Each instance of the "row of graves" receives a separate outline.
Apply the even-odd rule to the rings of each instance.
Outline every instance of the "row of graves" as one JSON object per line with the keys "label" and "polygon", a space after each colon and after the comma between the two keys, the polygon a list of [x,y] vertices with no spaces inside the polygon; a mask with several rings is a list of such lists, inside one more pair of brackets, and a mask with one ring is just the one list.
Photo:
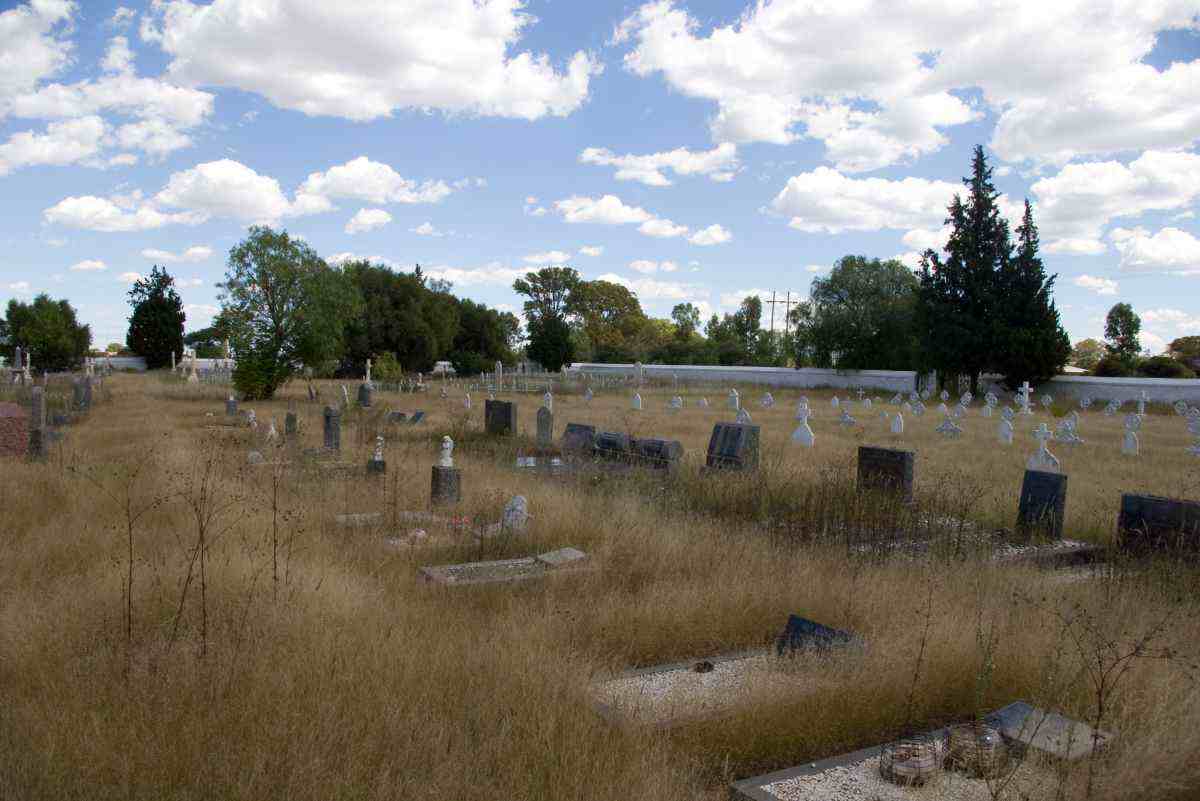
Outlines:
{"label": "row of graves", "polygon": [[111,373],[111,366],[90,358],[85,360],[81,374],[69,373],[51,374],[44,372],[39,376],[33,372],[31,358],[18,347],[14,365],[10,370],[11,382],[16,385],[16,401],[0,402],[0,456],[25,457],[32,461],[45,461],[51,454],[52,447],[64,443],[68,427],[81,421],[102,397],[105,377]]}

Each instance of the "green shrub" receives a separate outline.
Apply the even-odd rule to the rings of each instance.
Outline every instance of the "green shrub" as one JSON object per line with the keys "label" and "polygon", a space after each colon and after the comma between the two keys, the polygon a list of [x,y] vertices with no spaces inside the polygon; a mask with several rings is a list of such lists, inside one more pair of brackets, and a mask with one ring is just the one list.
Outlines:
{"label": "green shrub", "polygon": [[1136,364],[1130,360],[1111,353],[1102,358],[1094,368],[1093,375],[1104,377],[1131,377],[1136,375]]}
{"label": "green shrub", "polygon": [[287,381],[291,373],[290,369],[279,365],[278,361],[270,355],[256,350],[239,353],[233,375],[233,385],[245,400],[263,400],[271,398],[279,387]]}
{"label": "green shrub", "polygon": [[1196,373],[1179,361],[1164,355],[1142,360],[1138,366],[1138,373],[1143,376],[1157,378],[1179,378],[1192,379],[1196,378]]}
{"label": "green shrub", "polygon": [[386,351],[372,359],[372,378],[387,382],[399,382],[403,376],[403,367],[392,352]]}

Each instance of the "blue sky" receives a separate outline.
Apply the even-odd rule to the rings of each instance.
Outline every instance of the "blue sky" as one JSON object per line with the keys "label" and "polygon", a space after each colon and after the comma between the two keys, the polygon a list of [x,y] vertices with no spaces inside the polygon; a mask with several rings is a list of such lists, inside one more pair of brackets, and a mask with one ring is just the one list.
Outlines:
{"label": "blue sky", "polygon": [[943,242],[942,218],[977,142],[986,145],[1008,210],[1032,199],[1048,268],[1059,274],[1057,299],[1072,340],[1101,335],[1105,311],[1116,301],[1130,302],[1144,319],[1143,345],[1158,352],[1173,337],[1200,332],[1200,3],[1171,1],[977,4],[656,2],[648,4],[367,0],[337,4],[283,0],[160,1],[147,4],[39,0],[0,5],[0,295],[26,299],[39,292],[68,298],[92,326],[96,345],[125,340],[128,283],[160,262],[179,279],[191,330],[210,321],[228,250],[254,222],[268,223],[302,236],[327,259],[368,256],[451,280],[458,294],[515,311],[514,276],[554,262],[631,286],[649,314],[665,317],[676,302],[691,301],[708,313],[731,310],[749,292],[802,295],[844,253],[914,260],[920,250]]}

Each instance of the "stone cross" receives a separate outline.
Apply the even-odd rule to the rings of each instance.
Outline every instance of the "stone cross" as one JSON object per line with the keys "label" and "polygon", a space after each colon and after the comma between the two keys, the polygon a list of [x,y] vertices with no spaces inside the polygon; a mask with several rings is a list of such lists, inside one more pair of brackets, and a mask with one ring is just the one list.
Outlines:
{"label": "stone cross", "polygon": [[368,358],[365,363],[365,382],[370,384],[371,380],[372,360]]}
{"label": "stone cross", "polygon": [[1021,409],[1021,413],[1027,415],[1032,414],[1031,407],[1031,396],[1032,388],[1028,381],[1024,381],[1020,388],[1019,395],[1019,404]]}
{"label": "stone cross", "polygon": [[1027,469],[1031,470],[1049,472],[1059,472],[1060,462],[1048,449],[1048,442],[1054,435],[1043,421],[1034,431],[1032,436],[1039,441],[1039,449],[1027,462]]}
{"label": "stone cross", "polygon": [[1142,420],[1140,414],[1130,414],[1125,417],[1124,425],[1126,432],[1123,439],[1122,450],[1122,454],[1137,457],[1140,453],[1140,445],[1137,431],[1140,430]]}

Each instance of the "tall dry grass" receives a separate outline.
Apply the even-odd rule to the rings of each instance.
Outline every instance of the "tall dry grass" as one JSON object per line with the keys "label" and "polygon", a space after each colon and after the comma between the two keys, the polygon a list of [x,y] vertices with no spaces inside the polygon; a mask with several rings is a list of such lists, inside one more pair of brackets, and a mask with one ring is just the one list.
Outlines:
{"label": "tall dry grass", "polygon": [[[1152,631],[1155,635],[1106,699],[1104,726],[1121,734],[1099,766],[1095,798],[1187,797],[1200,781],[1197,689],[1190,674],[1199,634],[1194,571],[1172,563],[1131,566],[1072,584],[1028,567],[992,565],[966,551],[913,560],[848,550],[840,530],[888,530],[893,509],[871,509],[844,492],[857,442],[890,442],[877,420],[861,433],[836,431],[824,414],[814,421],[819,449],[800,453],[784,446],[793,400],[754,418],[765,425],[764,466],[758,477],[701,479],[691,468],[671,483],[649,478],[543,479],[509,469],[525,439],[500,442],[481,436],[482,397],[467,417],[458,397],[378,396],[376,411],[348,411],[342,441],[347,461],[365,462],[375,430],[388,430],[387,477],[334,479],[296,457],[289,467],[248,467],[245,453],[253,445],[282,460],[246,433],[204,430],[223,416],[223,390],[121,376],[108,380],[111,399],[70,431],[60,461],[5,464],[0,507],[0,798],[193,798],[718,799],[726,780],[834,754],[1023,698],[1089,719],[1097,696],[1084,667]],[[669,732],[609,726],[590,710],[589,683],[616,670],[766,644],[793,611],[862,634],[866,651],[811,668],[827,674],[822,693],[793,695]],[[526,495],[533,519],[527,535],[406,552],[382,547],[395,528],[339,530],[337,513],[424,509],[438,441],[446,431],[457,435],[466,518],[494,521],[509,495]],[[921,432],[928,418],[904,438],[917,446],[919,493],[946,515],[1010,525],[1022,453],[990,448],[982,431],[950,445]],[[1128,487],[1175,495],[1180,465],[1167,455],[1173,437],[1150,421],[1136,470],[1109,455],[1110,422],[1089,413],[1081,433],[1094,441],[1064,459],[1072,477],[1068,525],[1099,536],[1111,528],[1109,495]],[[419,583],[417,565],[529,555],[569,544],[588,550],[601,568],[594,573],[532,584],[448,590]],[[630,414],[624,396],[599,395],[589,408],[566,395],[556,400],[556,418],[684,440],[694,464],[721,409]],[[320,409],[293,386],[273,403],[242,405],[281,424],[290,396],[301,416],[303,447],[320,444]],[[431,413],[423,426],[387,429],[379,412],[388,406]],[[143,511],[133,526],[131,562],[125,494]],[[533,398],[522,398],[522,428],[532,428]],[[1086,613],[1093,633],[1065,630]],[[130,465],[151,465],[131,479]],[[1082,794],[1082,773],[1068,786]]]}

